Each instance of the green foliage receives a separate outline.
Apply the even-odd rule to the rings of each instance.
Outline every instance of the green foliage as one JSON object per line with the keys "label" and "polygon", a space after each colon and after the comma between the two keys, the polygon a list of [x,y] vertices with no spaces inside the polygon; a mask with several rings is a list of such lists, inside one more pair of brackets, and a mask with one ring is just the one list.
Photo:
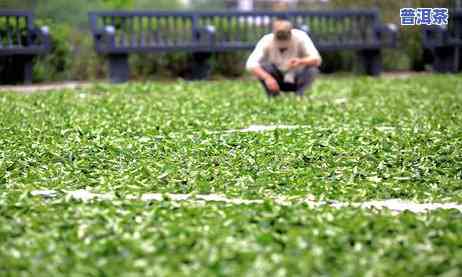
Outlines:
{"label": "green foliage", "polygon": [[19,1],[13,0],[0,0],[0,8],[5,9],[24,9],[28,10],[29,9],[33,9],[37,0],[23,0]]}
{"label": "green foliage", "polygon": [[132,72],[132,78],[136,79],[147,80],[161,78],[170,78],[185,77],[191,71],[190,64],[189,55],[185,53],[164,53],[162,54],[152,54],[148,55],[144,54],[132,55],[130,61]]}
{"label": "green foliage", "polygon": [[105,8],[117,10],[118,9],[129,9],[133,7],[134,5],[135,0],[102,0],[103,4],[104,3]]}
{"label": "green foliage", "polygon": [[46,19],[49,23],[49,27],[52,28],[56,25],[67,25],[71,28],[75,29],[78,28],[84,30],[88,27],[88,11],[101,9],[106,7],[98,0],[97,1],[91,0],[74,0],[70,1],[54,0],[48,0],[46,1],[38,1],[34,12],[38,18]]}
{"label": "green foliage", "polygon": [[173,205],[166,202],[161,204],[127,203],[121,201],[87,204],[73,202],[53,201],[48,205],[40,204],[39,199],[24,201],[9,200],[1,209],[0,224],[0,271],[5,276],[20,276],[24,275],[49,276],[118,276],[122,275],[139,276],[277,276],[363,276],[368,274],[376,276],[459,276],[462,260],[460,239],[461,215],[455,211],[439,212],[418,216],[407,213],[397,216],[384,212],[372,213],[355,209],[342,211],[326,208],[319,211],[313,210],[304,205],[282,208],[270,203],[264,205],[230,206],[221,204],[197,206]]}
{"label": "green foliage", "polygon": [[135,4],[134,7],[138,9],[146,9],[167,10],[174,10],[181,9],[183,8],[179,0],[158,0],[154,1],[150,0],[134,0]]}
{"label": "green foliage", "polygon": [[[266,189],[273,192],[288,194],[312,193],[321,198],[352,200],[395,197],[426,200],[444,199],[461,200],[460,189],[461,146],[459,122],[461,114],[460,94],[456,94],[459,76],[418,78],[411,80],[390,80],[366,78],[337,80],[320,80],[314,89],[313,101],[304,101],[288,98],[267,102],[257,82],[228,82],[192,83],[176,82],[168,85],[140,84],[117,86],[97,86],[87,90],[27,96],[2,93],[0,110],[5,116],[1,119],[3,154],[7,164],[6,181],[9,189],[24,189],[33,187],[80,188],[88,185],[103,190],[117,189],[123,191],[220,192],[243,196],[263,196]],[[277,123],[311,126],[306,129],[255,134],[242,134],[210,135],[202,132],[206,130],[222,130],[245,127],[251,124],[273,124]],[[170,176],[165,180],[157,180],[164,172]],[[335,104],[338,98],[344,99],[348,104]],[[378,183],[368,180],[374,176],[382,180]],[[239,183],[241,177],[250,178],[245,183]],[[105,176],[96,181],[93,176]]]}
{"label": "green foliage", "polygon": [[[0,7],[34,9],[36,15],[39,19],[37,23],[41,26],[45,25],[49,26],[50,31],[53,42],[53,47],[50,54],[37,59],[34,68],[34,81],[83,80],[89,80],[106,77],[105,57],[97,55],[93,47],[93,43],[88,26],[88,11],[108,9],[110,10],[125,9],[177,9],[181,6],[178,0],[158,1],[130,0],[82,0],[64,1],[60,0],[38,1],[29,1],[21,2],[4,0],[0,3]],[[152,64],[166,65],[166,67],[153,70],[155,72],[171,70],[170,77],[180,71],[176,56],[168,55],[163,55],[164,58],[158,61],[154,58],[146,59],[133,58],[134,78],[150,78],[144,72],[153,72]]]}
{"label": "green foliage", "polygon": [[425,70],[425,64],[422,45],[421,32],[421,28],[418,26],[408,27],[410,26],[400,26],[400,22],[399,9],[405,7],[446,7],[450,8],[455,7],[457,1],[451,0],[437,0],[433,1],[419,0],[411,0],[406,2],[405,5],[400,1],[376,0],[378,1],[362,0],[332,0],[324,7],[327,9],[339,9],[343,8],[356,9],[360,9],[375,8],[379,10],[383,23],[394,23],[399,29],[399,45],[397,49],[384,51],[384,68],[387,70],[406,69],[415,70]]}
{"label": "green foliage", "polygon": [[250,54],[248,51],[243,51],[239,52],[220,53],[213,56],[212,63],[212,72],[213,74],[229,78],[242,77],[245,73],[245,63],[247,59]]}
{"label": "green foliage", "polygon": [[90,80],[105,77],[106,73],[104,57],[97,55],[93,48],[93,42],[91,37],[73,28],[66,24],[56,24],[51,30],[52,48],[49,54],[38,57],[35,62],[34,71],[34,79],[36,82],[45,81],[77,80]]}
{"label": "green foliage", "polygon": [[65,80],[69,78],[69,69],[72,63],[72,45],[69,37],[72,30],[69,25],[54,25],[54,27],[51,31],[52,45],[51,54],[42,56],[37,59],[34,68],[34,77],[36,81]]}
{"label": "green foliage", "polygon": [[207,0],[193,0],[192,2],[191,0],[192,7],[190,7],[194,10],[222,10],[226,9],[226,5],[225,2],[227,1]]}
{"label": "green foliage", "polygon": [[[456,210],[439,211],[418,215],[407,212],[397,215],[384,211],[362,210],[358,208],[335,209],[330,207],[312,208],[305,204],[282,207],[268,197],[313,195],[316,199],[354,201],[395,198],[410,199],[424,202],[445,201],[461,202],[462,152],[460,76],[425,76],[406,79],[320,79],[315,86],[310,100],[287,96],[268,101],[257,82],[246,81],[149,83],[120,85],[96,85],[83,89],[32,94],[0,93],[0,146],[0,276],[203,276],[210,275],[233,276],[249,275],[334,276],[428,276],[432,275],[459,276],[462,268],[462,214]],[[125,196],[139,194],[144,192],[219,193],[248,199],[259,198],[267,200],[262,204],[230,205],[222,203],[193,204],[187,203],[129,201]],[[85,188],[98,192],[112,192],[121,197],[111,201],[84,203],[67,198],[47,199],[32,196],[29,191],[41,188],[62,191]],[[209,133],[205,132],[246,127],[251,124],[298,124],[309,128],[258,133]]]}
{"label": "green foliage", "polygon": [[337,52],[321,52],[322,60],[322,64],[320,68],[321,72],[326,73],[332,73],[342,71],[350,71],[359,66],[353,63],[358,60],[354,52],[350,51],[339,51]]}
{"label": "green foliage", "polygon": [[[48,25],[53,36],[54,47],[51,55],[37,60],[35,81],[77,79],[79,80],[101,78],[105,76],[105,57],[97,56],[94,51],[91,38],[89,34],[87,13],[91,10],[118,9],[148,9],[171,10],[184,8],[178,0],[75,0],[71,1],[55,0],[44,1],[38,0],[0,0],[0,8],[33,9],[41,22]],[[384,69],[389,70],[405,69],[418,70],[424,70],[426,66],[421,41],[421,30],[417,27],[400,27],[399,48],[384,51]],[[137,79],[151,79],[153,74],[174,77],[184,77],[190,68],[188,55],[183,53],[169,54],[130,57],[133,68],[133,77]],[[383,23],[394,23],[399,26],[399,10],[402,6],[401,2],[382,0],[375,1],[363,0],[332,0],[325,3],[311,3],[301,7],[305,9],[379,8]],[[217,54],[212,58],[213,74],[228,77],[242,76],[243,70],[243,64],[247,56],[247,52],[235,53]],[[323,53],[323,72],[348,71],[356,71],[357,63],[355,53],[350,51],[335,53]],[[454,7],[458,1],[450,0],[425,1],[421,0],[410,0],[406,5],[412,7],[435,7],[439,6]],[[226,3],[222,1],[202,1],[193,1],[193,9],[223,9]],[[261,33],[255,33],[254,37],[261,37]],[[237,30],[232,26],[232,32]]]}

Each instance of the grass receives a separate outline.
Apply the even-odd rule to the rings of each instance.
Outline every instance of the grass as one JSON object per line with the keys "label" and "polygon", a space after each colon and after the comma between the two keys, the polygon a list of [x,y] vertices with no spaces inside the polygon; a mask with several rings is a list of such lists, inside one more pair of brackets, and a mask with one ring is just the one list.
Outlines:
{"label": "grass", "polygon": [[[424,76],[401,80],[361,78],[323,79],[317,82],[310,98],[284,97],[268,100],[256,82],[241,81],[153,83],[116,86],[98,85],[85,89],[30,94],[0,93],[0,276],[54,276],[59,275],[88,276],[134,276],[223,275],[230,276],[299,275],[388,276],[431,275],[458,276],[462,275],[462,215],[456,211],[439,211],[418,215],[407,212],[396,216],[387,211],[370,211],[352,208],[337,210],[327,207],[316,210],[302,204],[282,208],[270,200],[262,204],[235,206],[217,203],[202,205],[169,202],[151,203],[123,200],[86,203],[65,199],[43,200],[28,193],[35,189],[73,190],[86,189],[98,192],[114,192],[120,196],[150,192],[191,193],[220,193],[233,197],[257,199],[280,195],[293,196],[310,194],[321,200],[361,201],[396,198],[425,202],[462,202],[462,83],[458,76]],[[252,124],[308,125],[308,128],[257,133],[210,134],[206,132],[248,127]]]}

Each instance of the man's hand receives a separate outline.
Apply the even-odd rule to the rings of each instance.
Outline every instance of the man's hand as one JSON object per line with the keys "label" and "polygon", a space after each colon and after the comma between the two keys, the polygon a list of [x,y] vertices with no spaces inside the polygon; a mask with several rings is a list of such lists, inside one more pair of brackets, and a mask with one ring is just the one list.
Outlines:
{"label": "man's hand", "polygon": [[301,66],[312,66],[319,67],[321,64],[321,59],[318,57],[313,57],[307,56],[309,57],[301,58],[293,58],[289,60],[289,69],[294,69]]}
{"label": "man's hand", "polygon": [[301,59],[297,58],[294,58],[290,59],[288,63],[289,63],[289,69],[294,69],[304,64],[304,61]]}
{"label": "man's hand", "polygon": [[280,89],[280,88],[277,82],[272,75],[271,75],[262,68],[262,67],[259,66],[252,69],[252,72],[258,79],[263,80],[263,81],[268,89],[272,92],[275,93],[279,93]]}
{"label": "man's hand", "polygon": [[267,87],[273,92],[279,92],[280,89],[278,84],[276,80],[272,77],[269,77],[264,80],[264,81]]}

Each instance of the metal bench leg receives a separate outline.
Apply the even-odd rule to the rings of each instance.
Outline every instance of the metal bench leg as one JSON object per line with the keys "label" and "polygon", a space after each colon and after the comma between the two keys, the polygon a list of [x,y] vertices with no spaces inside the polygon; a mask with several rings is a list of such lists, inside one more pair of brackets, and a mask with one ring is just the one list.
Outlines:
{"label": "metal bench leg", "polygon": [[0,83],[1,85],[6,84],[8,83],[10,68],[9,70],[10,60],[12,58],[5,56],[1,56],[0,59],[0,75],[1,73],[0,79]]}
{"label": "metal bench leg", "polygon": [[462,47],[459,47],[458,50],[457,54],[458,58],[457,72],[461,72],[462,70]]}
{"label": "metal bench leg", "polygon": [[458,60],[457,53],[457,48],[455,47],[436,47],[433,52],[434,58],[433,69],[435,72],[444,73],[452,73],[457,72],[458,63],[457,58]]}
{"label": "metal bench leg", "polygon": [[32,64],[33,57],[26,57],[24,58],[23,71],[23,76],[24,84],[32,84],[33,74],[33,62]]}
{"label": "metal bench leg", "polygon": [[114,55],[109,55],[109,71],[110,79],[112,83],[120,83],[127,82],[129,79],[129,73],[128,54],[118,54]]}
{"label": "metal bench leg", "polygon": [[194,80],[203,80],[208,78],[210,74],[211,68],[209,61],[210,57],[211,57],[211,53],[199,52],[198,53],[194,53],[192,54],[193,58],[192,65],[191,79]]}
{"label": "metal bench leg", "polygon": [[383,69],[382,62],[382,57],[381,52],[378,48],[373,50],[362,50],[358,52],[358,56],[361,64],[363,66],[363,70],[367,75],[374,76],[378,76],[382,73]]}
{"label": "metal bench leg", "polygon": [[13,56],[2,57],[2,64],[1,69],[2,73],[1,80],[1,84],[31,84],[33,79],[33,56],[28,56],[19,55]]}

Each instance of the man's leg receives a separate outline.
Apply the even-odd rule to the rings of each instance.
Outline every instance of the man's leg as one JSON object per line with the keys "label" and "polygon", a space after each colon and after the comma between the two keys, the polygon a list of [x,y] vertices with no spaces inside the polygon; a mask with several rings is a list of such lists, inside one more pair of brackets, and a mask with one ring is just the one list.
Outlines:
{"label": "man's leg", "polygon": [[[283,76],[282,74],[277,68],[274,64],[264,64],[262,65],[261,66],[263,70],[264,70],[274,78],[279,85],[280,87],[281,85],[283,80]],[[273,91],[268,88],[265,82],[265,81],[260,79],[260,81],[262,84],[268,96],[271,97],[278,96],[280,92],[278,91]]]}
{"label": "man's leg", "polygon": [[296,73],[295,79],[296,89],[295,93],[300,96],[303,96],[306,89],[309,89],[317,76],[319,71],[317,67],[306,67]]}

